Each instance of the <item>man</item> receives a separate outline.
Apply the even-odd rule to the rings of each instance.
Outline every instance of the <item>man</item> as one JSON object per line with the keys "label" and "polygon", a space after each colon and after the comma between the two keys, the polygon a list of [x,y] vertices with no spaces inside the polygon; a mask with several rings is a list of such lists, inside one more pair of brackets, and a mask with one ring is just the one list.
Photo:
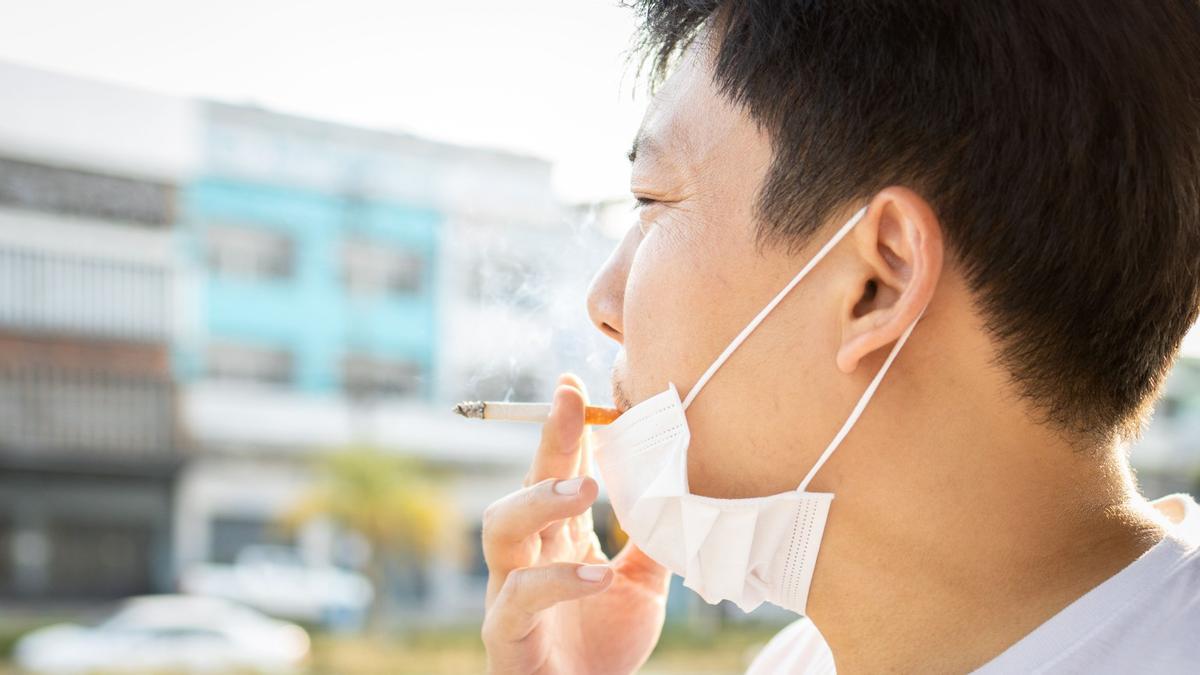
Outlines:
{"label": "man", "polygon": [[[1114,672],[1200,672],[1200,516],[1191,498],[1175,496],[1152,504],[1139,495],[1122,447],[1142,423],[1200,303],[1200,8],[1194,0],[724,1],[638,1],[661,84],[631,154],[638,219],[594,281],[587,303],[596,326],[622,345],[612,384],[624,418],[659,400],[691,435],[655,456],[684,462],[679,485],[645,489],[621,431],[596,444],[582,428],[582,384],[564,375],[525,487],[496,503],[485,514],[484,543],[490,574],[484,640],[495,673],[629,673],[645,662],[661,630],[670,566],[711,601],[753,592],[806,615],[765,647],[751,672]],[[773,548],[820,545],[814,571],[781,596],[777,578],[704,561],[739,543],[736,529],[693,544],[688,509],[705,504],[710,521],[798,496],[828,507],[823,534],[780,533]],[[599,486],[587,473],[595,454],[631,542],[612,562],[599,551],[588,512]],[[751,559],[775,560],[771,542],[755,541]],[[704,383],[703,396],[675,397]]]}

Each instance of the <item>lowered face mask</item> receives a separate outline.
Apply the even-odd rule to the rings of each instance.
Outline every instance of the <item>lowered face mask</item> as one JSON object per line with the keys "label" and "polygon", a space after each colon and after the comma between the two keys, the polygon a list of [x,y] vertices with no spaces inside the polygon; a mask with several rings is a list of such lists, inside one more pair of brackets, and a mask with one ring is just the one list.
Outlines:
{"label": "lowered face mask", "polygon": [[853,427],[915,326],[916,320],[902,334],[838,432],[794,491],[754,498],[720,499],[691,494],[688,485],[687,457],[690,435],[685,411],[722,364],[781,301],[859,222],[866,212],[866,206],[855,214],[716,358],[682,402],[674,385],[628,410],[609,426],[592,428],[594,455],[619,523],[635,545],[660,564],[682,577],[684,584],[712,604],[729,599],[747,613],[767,601],[803,615],[818,551],[833,494],[806,491],[808,484]]}

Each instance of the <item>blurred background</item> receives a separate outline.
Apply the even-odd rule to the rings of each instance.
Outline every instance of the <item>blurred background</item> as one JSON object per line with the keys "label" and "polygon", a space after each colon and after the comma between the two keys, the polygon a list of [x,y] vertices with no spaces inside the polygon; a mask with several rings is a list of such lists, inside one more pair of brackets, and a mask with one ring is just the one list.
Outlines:
{"label": "blurred background", "polygon": [[[448,412],[461,399],[546,400],[560,371],[580,373],[596,401],[608,402],[607,372],[614,350],[587,321],[583,299],[588,280],[631,221],[625,154],[646,102],[625,59],[634,17],[613,2],[288,2],[269,0],[186,3],[46,1],[0,4],[0,547],[0,670],[50,672],[480,672],[484,661],[477,637],[486,577],[478,540],[482,508],[520,483],[537,440],[537,427],[472,424]],[[736,672],[789,616],[766,608],[748,617],[727,606],[710,607],[675,584],[665,637],[646,672]],[[1194,330],[1148,430],[1132,451],[1143,491],[1151,498],[1182,490],[1200,494],[1200,338]],[[605,545],[619,549],[620,536],[604,503],[596,517]]]}

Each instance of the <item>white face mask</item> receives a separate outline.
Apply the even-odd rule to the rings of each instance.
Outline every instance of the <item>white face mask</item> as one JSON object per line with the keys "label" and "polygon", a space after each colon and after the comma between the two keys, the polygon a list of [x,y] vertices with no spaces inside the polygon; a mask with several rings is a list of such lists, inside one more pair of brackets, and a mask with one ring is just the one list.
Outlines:
{"label": "white face mask", "polygon": [[700,378],[682,403],[674,385],[628,410],[611,425],[592,429],[595,457],[618,520],[634,544],[659,563],[684,578],[684,584],[712,604],[728,599],[747,612],[767,601],[804,615],[815,562],[833,494],[809,492],[805,489],[860,416],[916,324],[908,326],[842,426],[795,491],[760,497],[736,499],[719,499],[691,494],[688,486],[687,453],[690,437],[685,411],[720,366],[777,305],[866,214],[866,206],[856,213],[729,345]]}

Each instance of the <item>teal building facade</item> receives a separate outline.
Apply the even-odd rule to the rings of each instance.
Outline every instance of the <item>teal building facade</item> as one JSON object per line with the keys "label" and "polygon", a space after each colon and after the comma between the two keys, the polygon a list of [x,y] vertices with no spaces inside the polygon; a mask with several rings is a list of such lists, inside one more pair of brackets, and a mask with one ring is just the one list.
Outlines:
{"label": "teal building facade", "polygon": [[[180,245],[189,273],[185,287],[194,307],[176,353],[175,366],[181,383],[203,380],[243,381],[318,395],[330,394],[428,400],[433,390],[436,351],[438,238],[441,218],[435,209],[347,189],[341,172],[350,165],[361,178],[362,162],[344,149],[288,128],[224,131],[218,121],[207,135],[213,159],[183,191]],[[325,170],[321,176],[298,174],[287,165],[298,157]],[[247,170],[228,157],[251,156]],[[277,150],[264,163],[264,147]]]}

